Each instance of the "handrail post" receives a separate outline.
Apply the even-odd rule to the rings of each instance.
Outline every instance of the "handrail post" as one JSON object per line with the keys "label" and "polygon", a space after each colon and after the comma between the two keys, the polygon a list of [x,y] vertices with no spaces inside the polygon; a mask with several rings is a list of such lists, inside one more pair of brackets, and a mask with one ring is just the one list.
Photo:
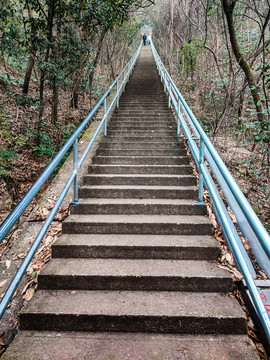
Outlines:
{"label": "handrail post", "polygon": [[169,89],[169,93],[168,96],[169,94],[168,98],[169,96],[168,108],[171,108],[171,83],[170,81]]}
{"label": "handrail post", "polygon": [[201,136],[200,138],[200,144],[199,161],[199,181],[198,198],[198,203],[202,203],[203,201],[203,189],[204,179],[202,171],[202,167],[204,163],[205,145],[203,140]]}
{"label": "handrail post", "polygon": [[104,105],[103,116],[105,117],[104,124],[104,136],[107,136],[107,117],[105,116],[107,111],[107,97],[105,97],[104,101]]}
{"label": "handrail post", "polygon": [[74,179],[74,192],[73,203],[75,204],[79,202],[78,199],[78,187],[79,183],[78,178],[79,173],[78,175],[79,170],[78,165],[78,139],[77,137],[73,143],[73,167],[76,175]]}
{"label": "handrail post", "polygon": [[122,90],[124,94],[125,90],[125,69],[123,72],[123,81],[122,82],[123,86],[123,90]]}
{"label": "handrail post", "polygon": [[166,92],[166,73],[164,76],[164,92]]}
{"label": "handrail post", "polygon": [[120,96],[119,91],[119,80],[117,80],[117,108],[119,108],[119,94]]}
{"label": "handrail post", "polygon": [[177,122],[177,137],[180,137],[181,126],[180,125],[180,118],[181,104],[180,99],[178,96],[177,111],[177,115],[178,119]]}

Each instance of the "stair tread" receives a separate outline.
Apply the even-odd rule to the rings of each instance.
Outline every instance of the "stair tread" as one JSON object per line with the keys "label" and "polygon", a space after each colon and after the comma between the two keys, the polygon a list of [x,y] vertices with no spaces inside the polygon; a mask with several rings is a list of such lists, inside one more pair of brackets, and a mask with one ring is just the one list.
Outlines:
{"label": "stair tread", "polygon": [[179,224],[183,223],[188,224],[197,224],[198,226],[204,224],[210,224],[209,218],[205,216],[200,216],[172,215],[120,215],[122,216],[117,215],[97,214],[99,215],[92,214],[94,215],[70,215],[66,220],[65,218],[64,223],[76,222],[79,223],[120,223],[130,223],[137,224],[144,223],[175,224]]}
{"label": "stair tread", "polygon": [[134,167],[134,168],[138,167],[147,168],[151,167],[156,168],[161,167],[165,168],[164,167],[168,169],[172,167],[183,168],[190,167],[191,169],[191,165],[187,164],[179,165],[176,164],[172,165],[161,164],[163,165],[151,164],[146,164],[148,165],[141,164],[137,165],[136,163],[135,165],[129,164],[120,164],[122,165],[114,164],[104,164],[94,163],[96,164],[91,164],[91,166],[102,166],[104,167],[109,166],[118,168],[119,166],[124,167]]}
{"label": "stair tread", "polygon": [[167,179],[174,178],[178,179],[187,178],[194,178],[195,176],[191,174],[184,175],[172,174],[127,174],[87,174],[83,176],[90,177],[104,178],[102,177],[110,178],[119,177],[124,178],[128,178],[130,177],[135,178],[169,178]]}
{"label": "stair tread", "polygon": [[119,247],[123,246],[132,248],[133,247],[160,247],[164,248],[173,247],[176,249],[182,247],[202,247],[206,248],[211,247],[215,247],[220,248],[218,243],[212,236],[204,235],[195,235],[197,236],[189,235],[144,235],[128,234],[130,235],[122,234],[76,234],[75,237],[70,234],[63,234],[53,246],[69,245],[84,246],[112,246]]}
{"label": "stair tread", "polygon": [[44,290],[39,290],[36,295],[25,307],[22,311],[22,314],[72,314],[76,316],[83,315],[127,316],[179,317],[214,318],[245,319],[241,308],[236,300],[219,293],[170,292],[142,291],[80,291],[74,292],[63,290],[57,290],[52,293]]}
{"label": "stair tread", "polygon": [[[82,201],[83,205],[92,204],[134,204],[134,205],[138,204],[142,204],[149,205],[147,204],[170,205],[172,206],[181,205],[198,206],[203,207],[206,205],[201,203],[196,203],[196,201],[191,199],[151,199],[147,198],[143,199],[133,198],[87,198]],[[76,205],[73,206],[77,207],[75,206],[80,206],[80,204]]]}
{"label": "stair tread", "polygon": [[162,359],[175,360],[185,359],[186,360],[217,360],[217,353],[225,360],[259,360],[257,354],[249,344],[247,336],[239,335],[195,335],[161,334],[133,333],[115,333],[111,332],[103,333],[99,332],[95,333],[87,332],[51,332],[21,331],[16,337],[11,347],[7,349],[6,353],[2,355],[3,360],[14,359],[40,360],[57,359],[74,359],[102,360],[106,359],[125,360],[129,359],[152,360]]}
{"label": "stair tread", "polygon": [[158,186],[144,185],[84,185],[79,188],[84,189],[88,188],[93,190],[98,189],[118,189],[123,190],[127,189],[146,190],[192,190],[196,191],[197,190],[197,186],[166,186],[162,185]]}
{"label": "stair tread", "polygon": [[56,276],[106,276],[122,278],[123,277],[165,277],[169,279],[171,277],[186,278],[206,278],[210,280],[214,278],[225,279],[231,278],[227,270],[218,268],[216,264],[213,262],[198,260],[191,261],[189,260],[175,260],[153,259],[71,259],[58,259],[52,259],[40,275],[41,277],[49,275]]}
{"label": "stair tread", "polygon": [[118,156],[116,155],[97,155],[96,158],[104,158],[109,159],[107,158],[118,159],[143,159],[172,159],[170,158],[177,159],[185,159],[189,158],[188,156],[184,156],[168,155],[162,155],[164,156],[158,155],[159,156],[151,155],[125,155],[127,156],[123,155]]}

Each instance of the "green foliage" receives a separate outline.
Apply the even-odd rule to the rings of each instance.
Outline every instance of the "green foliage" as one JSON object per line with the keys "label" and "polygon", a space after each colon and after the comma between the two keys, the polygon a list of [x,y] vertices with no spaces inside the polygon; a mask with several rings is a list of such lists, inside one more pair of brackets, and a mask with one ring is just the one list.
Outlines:
{"label": "green foliage", "polygon": [[17,137],[14,133],[10,128],[9,121],[9,117],[5,114],[0,114],[0,135],[3,146],[0,149],[0,175],[7,175],[9,171],[13,168],[14,162],[18,156],[16,151],[16,147],[20,146],[24,146],[26,141],[25,137],[21,134],[17,134]]}
{"label": "green foliage", "polygon": [[199,38],[195,37],[190,41],[186,40],[185,39],[181,49],[181,50],[178,54],[178,55],[181,60],[183,56],[184,58],[184,72],[187,76],[191,71],[193,74],[196,68],[198,57],[201,51],[203,44],[203,43]]}
{"label": "green foliage", "polygon": [[142,20],[134,19],[136,20],[130,21],[132,22],[128,22],[126,21],[123,25],[124,31],[126,36],[130,43],[131,42],[132,42],[139,29],[141,28],[143,24]]}

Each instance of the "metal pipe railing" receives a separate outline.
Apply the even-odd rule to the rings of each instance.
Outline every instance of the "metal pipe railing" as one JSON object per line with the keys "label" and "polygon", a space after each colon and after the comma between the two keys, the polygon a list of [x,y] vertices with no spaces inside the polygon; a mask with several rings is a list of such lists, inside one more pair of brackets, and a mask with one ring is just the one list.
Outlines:
{"label": "metal pipe railing", "polygon": [[[270,344],[270,319],[262,300],[258,289],[253,278],[254,270],[240,240],[235,228],[232,226],[229,215],[220,197],[217,189],[204,160],[204,148],[207,149],[215,165],[219,170],[223,178],[238,204],[261,244],[269,261],[270,253],[270,237],[250,205],[233,178],[212,144],[174,83],[162,62],[152,42],[151,44],[152,52],[162,81],[168,93],[169,99],[168,107],[171,107],[172,103],[177,116],[177,137],[180,133],[180,123],[186,137],[199,172],[199,201],[202,200],[202,188],[203,184],[207,187],[220,223],[229,246],[234,256],[237,265],[242,273],[254,305],[257,314],[263,327],[267,339]],[[200,140],[200,148],[196,145],[188,126],[181,112],[183,108],[192,128],[196,130]],[[209,163],[210,168],[212,163]]]}
{"label": "metal pipe railing", "polygon": [[[78,202],[78,174],[80,168],[102,127],[104,125],[104,136],[106,136],[107,130],[107,118],[115,103],[119,106],[119,98],[131,74],[141,49],[141,44],[135,53],[122,71],[84,120],[48,166],[19,203],[2,224],[0,228],[0,242],[4,239],[18,219],[51,174],[73,144],[73,171],[70,176],[54,206],[43,225],[17,272],[11,282],[0,303],[0,319],[1,319],[25,272],[37,250],[53,219],[72,184],[74,185],[74,203]],[[89,122],[98,109],[103,103],[103,117],[80,159],[78,159],[78,138],[83,130]],[[107,105],[107,98],[116,85],[116,93],[108,108]]]}

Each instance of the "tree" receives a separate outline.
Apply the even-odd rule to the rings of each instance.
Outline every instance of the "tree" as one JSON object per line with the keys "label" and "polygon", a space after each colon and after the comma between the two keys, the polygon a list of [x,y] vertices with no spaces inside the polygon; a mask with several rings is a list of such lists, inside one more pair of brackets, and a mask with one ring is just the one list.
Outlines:
{"label": "tree", "polygon": [[[233,52],[238,63],[245,75],[256,109],[259,122],[263,131],[268,130],[269,125],[266,119],[261,97],[258,90],[257,84],[255,80],[254,74],[249,63],[245,58],[238,42],[235,29],[233,15],[236,4],[238,0],[221,0],[223,8],[226,18],[229,32],[230,36],[230,40]],[[263,29],[262,28],[261,38],[264,37],[264,32],[268,22],[269,22],[269,16],[270,4],[265,22]],[[270,142],[270,136],[269,139]]]}

